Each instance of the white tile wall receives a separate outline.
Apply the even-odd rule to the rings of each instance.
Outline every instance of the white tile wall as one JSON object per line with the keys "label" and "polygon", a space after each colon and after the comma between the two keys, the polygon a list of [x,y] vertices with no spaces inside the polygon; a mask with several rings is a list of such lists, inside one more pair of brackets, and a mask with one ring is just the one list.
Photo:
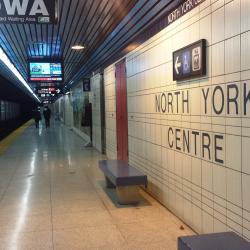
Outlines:
{"label": "white tile wall", "polygon": [[[55,105],[58,105],[59,111],[59,113],[63,113],[64,121],[63,121],[67,126],[72,127],[73,125],[73,107],[72,107],[70,99],[70,95],[65,95],[56,101]],[[63,103],[64,103],[64,105],[60,105]]]}
{"label": "white tile wall", "polygon": [[225,41],[225,73],[227,74],[237,72],[241,71],[240,70],[240,48],[240,35],[233,37]]}
{"label": "white tile wall", "polygon": [[106,137],[106,152],[107,156],[111,159],[116,159],[117,155],[117,151],[116,130],[116,106],[115,85],[115,67],[116,66],[112,65],[111,66],[105,69],[104,71],[104,75],[105,97],[105,111],[106,131],[105,129]]}
{"label": "white tile wall", "polygon": [[249,70],[250,68],[250,45],[249,41],[250,37],[250,33],[248,30],[248,32],[241,34],[241,70]]}
{"label": "white tile wall", "polygon": [[[225,20],[224,22],[225,16],[225,9],[223,6],[215,10],[212,14],[212,44],[220,42],[224,40],[225,32]],[[221,2],[223,1],[219,1],[217,2]]]}
{"label": "white tile wall", "polygon": [[248,0],[241,0],[241,32],[244,32],[249,30],[250,28],[250,21],[249,17],[250,7],[250,1]]}
{"label": "white tile wall", "polygon": [[[246,84],[246,90],[250,90],[250,0],[206,0],[202,5],[163,30],[140,46],[126,56],[128,100],[129,134],[129,162],[148,174],[150,182],[148,190],[177,215],[199,233],[218,232],[232,230],[250,240],[250,167],[249,163],[250,135],[250,102],[247,103],[247,112],[244,116],[244,101],[243,88]],[[172,80],[172,52],[199,39],[207,39],[208,65],[208,72],[205,78],[177,83]],[[194,153],[194,142],[191,143],[190,153],[179,151],[175,148],[170,148],[168,144],[168,127],[190,129],[208,133],[211,137],[211,148],[215,147],[214,135],[222,135],[224,139],[218,142],[218,146],[224,148],[216,154],[224,163],[216,163],[214,151],[211,151],[211,160],[206,156],[202,159],[201,136],[197,141],[197,154]],[[107,129],[106,134],[110,136],[107,142],[108,156],[112,158],[116,156],[115,107],[115,95],[114,64],[106,69],[104,74],[105,88]],[[173,113],[157,113],[155,109],[155,94],[174,92],[178,90],[189,91],[190,99],[190,110],[188,114],[178,113],[176,104]],[[238,89],[238,115],[234,103],[229,103],[230,113],[227,109],[227,99],[235,95],[235,89],[228,90],[229,84],[235,84]],[[207,113],[205,113],[205,104],[201,89],[209,90],[207,102]],[[212,107],[213,99],[217,109],[223,105],[222,113],[217,115]],[[219,85],[224,93],[217,91],[213,97],[213,92]],[[221,99],[223,94],[224,103]]]}
{"label": "white tile wall", "polygon": [[243,137],[242,140],[242,171],[245,173],[250,175],[250,170],[249,157],[250,141],[250,137]]}
{"label": "white tile wall", "polygon": [[212,46],[212,76],[214,76],[223,75],[225,71],[225,57],[224,59],[225,53],[225,42],[223,41],[220,42]]}
{"label": "white tile wall", "polygon": [[213,189],[214,195],[218,196],[222,198],[226,199],[226,189],[227,185],[226,180],[226,168],[219,166],[214,164],[213,167]]}
{"label": "white tile wall", "polygon": [[236,35],[240,33],[240,4],[241,0],[236,0],[229,2],[225,7],[225,37],[226,39]]}
{"label": "white tile wall", "polygon": [[227,187],[227,201],[228,201],[236,205],[238,205],[242,203],[242,187],[241,189],[242,181],[242,176],[240,172],[229,169],[227,169],[227,181],[226,179]]}
{"label": "white tile wall", "polygon": [[92,141],[93,147],[94,147],[100,152],[102,152],[102,134],[101,129],[102,131],[101,124],[101,106],[100,101],[101,95],[100,90],[101,78],[102,76],[98,73],[91,78],[91,91],[93,95],[92,106]]}

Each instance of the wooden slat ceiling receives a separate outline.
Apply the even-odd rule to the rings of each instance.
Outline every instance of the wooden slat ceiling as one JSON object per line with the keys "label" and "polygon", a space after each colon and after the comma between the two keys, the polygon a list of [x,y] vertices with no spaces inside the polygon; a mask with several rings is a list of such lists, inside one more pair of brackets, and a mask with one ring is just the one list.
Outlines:
{"label": "wooden slat ceiling", "polygon": [[[27,63],[28,59],[36,57],[46,57],[63,59],[65,72],[65,82],[67,82],[75,75],[83,60],[90,56],[112,31],[123,18],[124,18],[137,2],[134,0],[59,0],[59,21],[57,25],[45,24],[0,24],[0,43],[2,47],[16,66],[23,77],[27,80]],[[75,51],[71,49],[71,45],[82,44],[87,48],[83,51]]]}

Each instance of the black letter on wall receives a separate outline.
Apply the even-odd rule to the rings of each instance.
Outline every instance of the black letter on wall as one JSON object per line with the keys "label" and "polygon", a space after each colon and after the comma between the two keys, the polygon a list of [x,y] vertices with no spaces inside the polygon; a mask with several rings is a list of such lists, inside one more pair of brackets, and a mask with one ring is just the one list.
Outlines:
{"label": "black letter on wall", "polygon": [[179,98],[178,98],[180,94],[180,91],[176,91],[175,93],[176,97],[176,108],[178,114],[179,112]]}
{"label": "black letter on wall", "polygon": [[185,98],[184,91],[182,91],[182,112],[185,113],[185,110],[184,105],[186,102],[187,112],[186,113],[189,113],[189,90],[186,91],[187,95],[186,100]]}
{"label": "black letter on wall", "polygon": [[176,132],[175,136],[176,142],[176,150],[181,150],[181,147],[178,146],[178,142],[180,141],[180,129],[176,129],[176,131],[174,132]]}
{"label": "black letter on wall", "polygon": [[[172,103],[173,101],[173,97],[172,93],[168,93],[168,114],[170,111],[169,110],[169,106],[171,106],[171,111],[173,114],[173,107]],[[171,101],[170,99],[171,96]]]}
{"label": "black letter on wall", "polygon": [[223,149],[223,148],[217,145],[217,140],[222,140],[225,138],[221,135],[215,135],[215,143],[214,141],[215,145],[215,162],[217,162],[221,164],[225,163],[224,162],[223,160],[218,158],[218,154],[217,151],[222,151]]}
{"label": "black letter on wall", "polygon": [[205,114],[207,114],[207,102],[208,94],[210,89],[208,88],[207,87],[207,92],[205,93],[203,88],[202,87],[202,91],[205,102]]}
{"label": "black letter on wall", "polygon": [[173,136],[173,130],[170,126],[169,128],[168,133],[168,143],[171,149],[172,147],[173,149],[173,140],[171,144],[170,142],[170,132],[171,130]]}
{"label": "black letter on wall", "polygon": [[[209,160],[211,160],[210,147],[211,142],[210,135],[206,133],[203,133],[202,136],[202,155],[204,159],[205,155],[205,151],[204,153],[205,149],[204,151],[205,148],[208,150]],[[208,140],[207,144],[205,144],[205,136]]]}
{"label": "black letter on wall", "polygon": [[165,93],[162,93],[161,98],[161,109],[164,114],[166,111],[166,97]]}
{"label": "black letter on wall", "polygon": [[185,129],[183,129],[183,151],[186,152],[185,147],[186,144],[187,151],[189,154],[190,150],[190,133],[189,129],[186,137],[186,134]]}
{"label": "black letter on wall", "polygon": [[249,90],[247,95],[246,91],[247,93],[246,87],[246,83],[244,83],[244,115],[248,114],[246,113],[247,111],[247,102],[250,101],[250,92]]}
{"label": "black letter on wall", "polygon": [[[224,95],[223,90],[220,86],[216,86],[213,92],[213,107],[214,111],[217,115],[221,114],[224,108]],[[221,93],[221,108],[218,110],[216,109],[215,104],[215,94],[218,89]]]}
{"label": "black letter on wall", "polygon": [[[230,114],[230,102],[236,103],[235,104],[236,113],[238,116],[238,103],[237,101],[239,94],[238,86],[235,84],[231,84],[227,86],[227,114]],[[230,97],[230,89],[235,89],[235,97],[233,98]]]}
{"label": "black letter on wall", "polygon": [[194,139],[195,143],[195,155],[197,155],[197,135],[199,135],[199,132],[197,131],[192,131],[193,136],[194,134],[195,141]]}
{"label": "black letter on wall", "polygon": [[161,107],[160,100],[160,95],[155,95],[155,102],[156,112],[160,112],[160,105]]}

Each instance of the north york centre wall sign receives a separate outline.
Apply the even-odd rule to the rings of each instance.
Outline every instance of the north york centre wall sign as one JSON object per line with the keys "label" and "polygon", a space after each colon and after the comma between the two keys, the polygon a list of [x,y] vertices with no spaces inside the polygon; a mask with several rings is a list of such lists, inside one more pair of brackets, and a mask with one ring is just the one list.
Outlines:
{"label": "north york centre wall sign", "polygon": [[177,81],[182,80],[198,77],[206,75],[206,40],[202,39],[185,47],[173,52],[173,80]]}
{"label": "north york centre wall sign", "polygon": [[43,24],[41,23],[54,24],[57,22],[57,0],[0,0],[0,23],[36,23]]}
{"label": "north york centre wall sign", "polygon": [[179,5],[173,9],[171,11],[168,15],[167,18],[167,24],[169,25],[171,24],[189,12],[207,0],[184,0],[186,1],[180,0],[176,0],[177,4],[179,3]]}

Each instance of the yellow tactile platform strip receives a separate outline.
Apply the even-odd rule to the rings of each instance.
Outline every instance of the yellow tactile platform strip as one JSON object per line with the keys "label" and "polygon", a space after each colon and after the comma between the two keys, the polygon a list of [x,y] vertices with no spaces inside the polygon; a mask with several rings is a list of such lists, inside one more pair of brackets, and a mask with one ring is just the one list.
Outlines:
{"label": "yellow tactile platform strip", "polygon": [[32,120],[30,120],[24,124],[14,131],[8,136],[2,140],[0,142],[0,156],[5,153],[5,152],[19,136],[30,126],[35,122]]}

